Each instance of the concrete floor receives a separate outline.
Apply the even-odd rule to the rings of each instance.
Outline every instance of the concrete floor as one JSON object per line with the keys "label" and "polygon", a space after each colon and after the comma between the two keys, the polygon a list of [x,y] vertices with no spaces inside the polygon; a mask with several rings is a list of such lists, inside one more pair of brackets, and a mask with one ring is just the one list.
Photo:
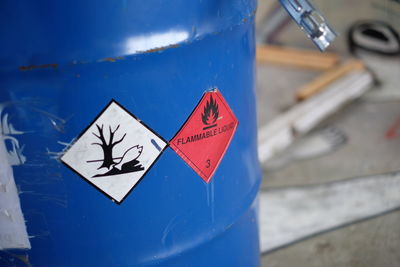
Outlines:
{"label": "concrete floor", "polygon": [[382,216],[317,236],[290,246],[262,256],[262,266],[269,267],[289,267],[293,266],[322,267],[346,266],[351,267],[393,267],[400,266],[400,255],[399,251],[400,237],[400,211],[386,215]]}
{"label": "concrete floor", "polygon": [[[346,107],[339,112],[322,123],[321,127],[328,126],[340,128],[347,136],[347,142],[336,150],[324,156],[305,160],[294,161],[283,168],[275,171],[269,171],[266,167],[262,188],[264,189],[285,186],[316,184],[348,178],[393,172],[400,169],[400,138],[389,140],[385,139],[385,133],[400,116],[400,100],[394,99],[387,101],[381,101],[371,100],[369,96],[376,92],[371,93]],[[400,266],[400,211],[339,229],[326,234],[322,234],[263,256],[263,266]],[[285,101],[292,93],[292,89],[287,89],[283,86],[276,89],[267,90],[273,83],[268,83],[268,77],[280,77],[273,74],[280,68],[268,66],[260,66],[258,70],[259,74],[258,78],[260,94],[259,113],[260,124],[274,116],[287,106],[289,101]],[[294,84],[312,74],[297,74],[297,79],[292,80]],[[296,86],[289,86],[286,88],[296,88]],[[280,73],[289,73],[293,70]],[[280,84],[275,80],[275,84]]]}
{"label": "concrete floor", "polygon": [[[319,125],[319,130],[327,126],[337,128],[347,136],[346,142],[330,153],[315,158],[293,161],[278,170],[270,170],[265,166],[262,190],[285,186],[309,185],[341,180],[347,178],[394,172],[400,170],[400,137],[389,139],[385,138],[385,134],[388,130],[400,117],[400,89],[398,85],[400,81],[400,58],[385,58],[374,56],[367,55],[361,57],[377,74],[383,81],[382,87],[373,89],[366,95],[342,109]],[[337,229],[318,235],[266,254],[262,256],[262,266],[275,267],[305,266],[309,267],[318,266],[344,266],[359,267],[386,266],[390,267],[400,266],[400,211],[396,211]],[[294,91],[320,73],[300,69],[267,65],[259,65],[257,78],[259,125],[263,125],[294,104]],[[292,46],[311,47],[301,35],[293,25],[281,33],[280,43],[288,44]],[[348,57],[345,50],[344,38],[342,37],[332,49],[344,57]],[[339,19],[345,15],[341,13],[335,17]],[[340,27],[346,27],[342,20]]]}
{"label": "concrete floor", "polygon": [[[400,169],[400,138],[389,140],[385,138],[385,134],[394,122],[400,118],[400,100],[394,99],[387,101],[380,101],[370,100],[368,95],[351,104],[324,122],[321,127],[328,125],[341,129],[347,135],[347,142],[329,154],[316,158],[294,161],[281,169],[273,171],[265,170],[262,188],[264,189],[285,186],[317,184],[346,178],[393,172]],[[323,234],[276,251],[263,256],[263,266],[364,266],[368,267],[377,266],[400,266],[400,211],[363,222],[335,230],[329,233]],[[262,99],[267,99],[267,106],[269,102],[271,107],[275,107],[279,110],[285,108],[285,97],[290,90],[285,90],[282,86],[279,90],[282,94],[276,92],[266,93],[260,100],[260,122],[280,113],[276,110],[268,111]],[[259,84],[268,84],[268,77],[278,77],[273,75],[274,71],[268,71],[268,67],[259,67]],[[305,79],[305,75],[300,79]]]}

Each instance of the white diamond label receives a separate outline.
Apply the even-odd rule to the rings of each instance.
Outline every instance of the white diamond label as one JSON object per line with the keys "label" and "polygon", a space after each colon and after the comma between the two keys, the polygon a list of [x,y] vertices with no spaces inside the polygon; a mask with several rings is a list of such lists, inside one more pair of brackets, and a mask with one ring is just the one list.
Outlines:
{"label": "white diamond label", "polygon": [[107,106],[85,131],[78,137],[76,141],[65,153],[61,158],[61,161],[86,180],[115,201],[120,204],[145,175],[161,154],[167,145],[163,139],[119,104],[113,100]]}

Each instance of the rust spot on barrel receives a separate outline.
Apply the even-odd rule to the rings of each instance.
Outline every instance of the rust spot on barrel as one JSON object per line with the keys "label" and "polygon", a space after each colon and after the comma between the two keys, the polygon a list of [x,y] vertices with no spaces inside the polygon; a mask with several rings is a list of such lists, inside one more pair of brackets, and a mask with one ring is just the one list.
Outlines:
{"label": "rust spot on barrel", "polygon": [[110,62],[116,62],[118,60],[122,60],[125,58],[121,56],[117,56],[119,57],[110,57],[104,58],[101,60],[99,61],[101,62],[105,62],[103,61]]}
{"label": "rust spot on barrel", "polygon": [[35,65],[23,66],[19,67],[19,70],[24,71],[32,70],[37,69],[42,69],[51,68],[56,69],[58,66],[58,64],[44,64],[42,65]]}
{"label": "rust spot on barrel", "polygon": [[179,47],[179,44],[172,44],[174,45],[170,45],[162,47],[155,48],[144,51],[144,53],[151,53],[158,52],[171,48],[175,48]]}
{"label": "rust spot on barrel", "polygon": [[105,58],[101,61],[115,62],[116,60],[117,59],[110,57],[106,57],[108,58]]}

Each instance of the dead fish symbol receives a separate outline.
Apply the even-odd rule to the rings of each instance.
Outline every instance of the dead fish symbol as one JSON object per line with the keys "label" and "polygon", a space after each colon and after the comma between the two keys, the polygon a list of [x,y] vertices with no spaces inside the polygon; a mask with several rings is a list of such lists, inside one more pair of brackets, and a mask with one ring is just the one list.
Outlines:
{"label": "dead fish symbol", "polygon": [[126,152],[122,155],[122,159],[115,165],[114,164],[114,168],[116,168],[119,170],[121,170],[123,164],[129,162],[133,161],[140,157],[141,154],[143,150],[143,146],[135,145],[137,146],[134,146],[125,151]]}

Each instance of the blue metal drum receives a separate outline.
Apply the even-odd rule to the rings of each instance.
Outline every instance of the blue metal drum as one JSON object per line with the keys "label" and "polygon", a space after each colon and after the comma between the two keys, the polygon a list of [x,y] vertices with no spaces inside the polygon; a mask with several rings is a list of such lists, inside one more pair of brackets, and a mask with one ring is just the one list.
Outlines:
{"label": "blue metal drum", "polygon": [[[256,195],[261,181],[257,155],[254,75],[255,66],[254,18],[256,7],[256,0],[187,0],[109,1],[101,0],[71,1],[19,1],[3,0],[0,4],[1,23],[0,78],[0,110],[2,153],[6,154],[11,172],[6,179],[14,179],[18,193],[8,205],[20,204],[29,243],[7,247],[6,217],[0,220],[0,266],[192,266],[259,266],[259,248]],[[66,149],[113,98],[167,141],[173,138],[195,107],[205,91],[211,88],[218,88],[238,119],[239,125],[228,149],[210,183],[205,183],[170,147],[165,150],[143,179],[119,206],[61,163],[59,159]],[[10,191],[2,191],[0,178],[0,199]],[[3,201],[3,213],[11,218]]]}

